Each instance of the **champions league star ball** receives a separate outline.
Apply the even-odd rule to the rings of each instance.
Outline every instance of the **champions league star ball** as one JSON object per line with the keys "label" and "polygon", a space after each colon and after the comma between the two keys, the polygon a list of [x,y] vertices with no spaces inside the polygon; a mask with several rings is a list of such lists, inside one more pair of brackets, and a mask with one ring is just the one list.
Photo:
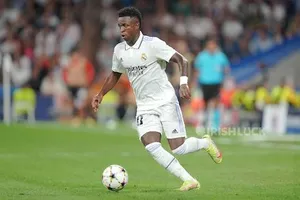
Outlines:
{"label": "champions league star ball", "polygon": [[123,189],[128,182],[128,174],[126,170],[122,166],[116,165],[110,165],[103,171],[102,178],[102,182],[104,186],[108,189],[112,191],[119,191]]}

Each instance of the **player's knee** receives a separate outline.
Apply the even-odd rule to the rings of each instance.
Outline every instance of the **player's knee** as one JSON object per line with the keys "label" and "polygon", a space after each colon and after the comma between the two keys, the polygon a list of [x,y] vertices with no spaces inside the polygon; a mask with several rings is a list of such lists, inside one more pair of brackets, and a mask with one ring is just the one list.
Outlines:
{"label": "player's knee", "polygon": [[161,143],[159,142],[153,142],[145,146],[145,149],[151,154],[155,153],[160,147],[161,149]]}
{"label": "player's knee", "polygon": [[176,148],[177,149],[172,150],[173,153],[179,155],[187,154],[186,153],[186,143],[183,143],[183,144]]}
{"label": "player's knee", "polygon": [[158,132],[149,132],[145,134],[141,137],[141,141],[145,147],[146,146],[149,145],[149,144],[157,142],[160,143],[161,139],[161,134]]}

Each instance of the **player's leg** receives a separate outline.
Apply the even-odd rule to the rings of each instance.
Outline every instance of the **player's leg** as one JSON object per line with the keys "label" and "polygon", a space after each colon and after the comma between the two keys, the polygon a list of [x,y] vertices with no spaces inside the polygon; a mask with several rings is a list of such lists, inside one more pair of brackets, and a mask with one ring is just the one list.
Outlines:
{"label": "player's leg", "polygon": [[222,162],[222,154],[221,152],[216,145],[209,135],[204,135],[203,138],[190,137],[186,139],[181,137],[180,138],[176,138],[168,139],[169,144],[171,149],[173,153],[178,155],[182,155],[198,151],[202,149],[206,151],[213,160],[214,162],[218,164]]}
{"label": "player's leg", "polygon": [[162,126],[158,115],[151,115],[145,114],[147,115],[141,115],[137,117],[137,127],[140,137],[141,142],[144,144],[145,148],[154,159],[162,166],[171,173],[183,181],[193,181],[195,180],[181,165],[175,157],[164,149],[161,144],[161,138]]}
{"label": "player's leg", "polygon": [[177,159],[163,148],[160,142],[161,134],[157,132],[147,132],[146,134],[142,136],[141,140],[144,145],[146,149],[154,159],[155,160],[163,167],[171,173],[182,180],[184,183],[180,189],[180,190],[185,191],[200,188],[200,185],[197,180],[192,177],[182,166]]}
{"label": "player's leg", "polygon": [[170,104],[163,106],[162,111],[163,115],[161,116],[163,128],[169,143],[171,149],[174,154],[182,155],[198,151],[202,149],[206,150],[208,153],[216,163],[221,163],[222,159],[222,155],[215,144],[212,140],[209,135],[206,135],[202,138],[190,137],[186,139],[186,131],[184,122],[182,114],[180,108],[178,104]]}

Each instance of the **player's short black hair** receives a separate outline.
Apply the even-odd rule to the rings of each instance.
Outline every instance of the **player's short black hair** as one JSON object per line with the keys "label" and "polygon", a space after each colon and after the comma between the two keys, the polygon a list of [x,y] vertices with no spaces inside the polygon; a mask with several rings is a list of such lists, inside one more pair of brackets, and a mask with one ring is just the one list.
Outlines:
{"label": "player's short black hair", "polygon": [[118,12],[118,16],[121,17],[125,17],[127,16],[132,17],[136,17],[138,19],[139,23],[139,26],[141,30],[141,26],[142,16],[140,12],[137,8],[133,7],[125,7],[121,9]]}

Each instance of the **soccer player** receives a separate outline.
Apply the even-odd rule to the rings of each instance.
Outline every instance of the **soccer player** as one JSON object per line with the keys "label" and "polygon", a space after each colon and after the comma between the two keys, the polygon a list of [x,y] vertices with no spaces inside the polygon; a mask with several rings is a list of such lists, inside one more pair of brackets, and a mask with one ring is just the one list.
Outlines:
{"label": "soccer player", "polygon": [[179,104],[173,88],[166,75],[165,70],[167,62],[176,62],[181,70],[180,85],[180,96],[186,99],[190,99],[191,95],[189,90],[187,73],[188,69],[188,63],[186,59],[174,49],[158,38],[143,35],[141,31],[141,13],[135,7],[125,7],[119,11],[118,26],[119,26],[121,35],[124,41],[115,46],[113,55],[112,72],[107,78],[101,90],[94,98],[91,105],[96,113],[104,95],[113,88],[123,73],[126,73],[129,79],[135,95],[137,104],[137,113],[136,118],[137,128],[141,142],[144,144],[145,148],[157,162],[171,173],[182,180],[183,184],[180,188],[181,191],[185,191],[200,188],[199,182],[186,171],[175,157],[164,149],[161,144],[161,136],[163,129],[171,149],[174,154],[181,155],[197,151],[201,149],[206,150],[213,160],[217,163],[221,163],[222,159],[222,155],[208,134],[200,139],[193,137],[187,138],[185,126]]}

